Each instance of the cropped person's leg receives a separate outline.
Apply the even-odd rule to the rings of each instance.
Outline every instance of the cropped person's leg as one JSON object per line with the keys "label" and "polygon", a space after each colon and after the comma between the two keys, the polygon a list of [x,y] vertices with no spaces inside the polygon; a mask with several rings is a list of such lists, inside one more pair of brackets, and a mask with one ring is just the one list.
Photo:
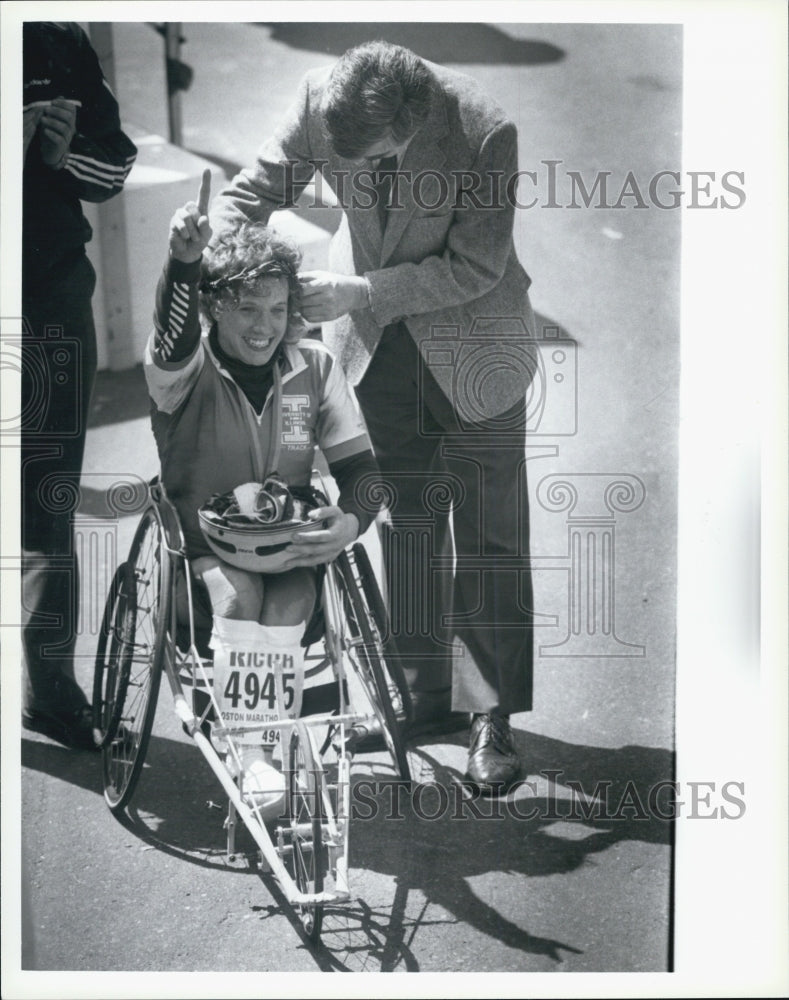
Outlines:
{"label": "cropped person's leg", "polygon": [[299,567],[284,573],[271,575],[264,578],[264,594],[262,610],[260,618],[261,623],[268,626],[302,626],[301,635],[297,638],[302,639],[304,628],[314,608],[316,596],[316,571],[309,567]]}
{"label": "cropped person's leg", "polygon": [[22,416],[21,452],[22,556],[23,725],[69,745],[93,749],[91,712],[85,695],[75,680],[74,655],[79,604],[79,574],[74,542],[73,513],[79,487],[91,395],[96,371],[96,335],[90,303],[96,277],[87,258],[81,254],[55,268],[44,281],[25,284],[23,309],[25,320],[21,390]]}
{"label": "cropped person's leg", "polygon": [[266,685],[260,682],[264,674],[259,620],[263,605],[263,582],[260,575],[246,572],[210,556],[196,558],[192,564],[194,575],[206,585],[214,616],[210,645],[213,651],[213,690],[222,723],[239,731],[231,742],[217,741],[217,746],[226,748],[228,768],[240,779],[242,792],[250,803],[254,802],[265,815],[278,815],[284,802],[285,784],[283,776],[272,764],[273,746],[263,744],[264,734],[260,726],[259,700]]}
{"label": "cropped person's leg", "polygon": [[214,616],[233,620],[258,622],[263,606],[263,580],[259,574],[250,573],[232,566],[212,556],[202,556],[192,561],[192,569],[195,577],[204,583],[208,592]]}

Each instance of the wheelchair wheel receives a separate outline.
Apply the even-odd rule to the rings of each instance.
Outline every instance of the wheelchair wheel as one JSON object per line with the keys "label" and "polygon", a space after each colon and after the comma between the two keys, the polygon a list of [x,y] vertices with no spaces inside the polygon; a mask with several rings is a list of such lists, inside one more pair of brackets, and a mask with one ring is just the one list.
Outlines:
{"label": "wheelchair wheel", "polygon": [[[391,642],[389,616],[368,556],[367,551],[361,543],[356,543],[353,547],[353,555],[360,583],[377,630],[380,643],[384,649]],[[412,714],[411,697],[402,667],[396,657],[388,655],[382,657],[383,674],[388,675],[388,686],[391,692],[396,714],[401,721],[410,721]]]}
{"label": "wheelchair wheel", "polygon": [[121,812],[130,801],[141,773],[153,723],[165,654],[170,601],[170,560],[166,551],[163,528],[157,509],[151,505],[144,512],[133,539],[127,562],[129,573],[124,575],[116,606],[123,614],[127,626],[131,624],[124,645],[130,646],[130,653],[121,657],[116,700],[108,710],[110,717],[117,717],[116,731],[103,745],[103,774],[105,799],[113,813]]}
{"label": "wheelchair wheel", "polygon": [[[294,730],[290,738],[288,761],[288,818],[290,838],[289,864],[290,872],[298,889],[306,894],[323,892],[326,869],[326,850],[323,843],[321,791],[319,772],[309,740],[300,738],[298,730]],[[323,903],[298,906],[299,914],[305,934],[315,943],[320,937],[323,917]]]}
{"label": "wheelchair wheel", "polygon": [[[355,672],[364,686],[373,709],[380,723],[384,741],[402,780],[410,783],[411,775],[400,725],[407,720],[410,710],[410,701],[401,670],[384,655],[383,637],[376,620],[375,605],[382,609],[383,603],[365,553],[359,566],[359,554],[355,547],[350,553],[344,552],[335,560],[336,574],[341,596],[350,642],[346,644]],[[369,578],[365,580],[365,566],[369,573]]]}
{"label": "wheelchair wheel", "polygon": [[370,563],[367,551],[363,545],[357,542],[352,548],[353,555],[360,581],[376,626],[379,632],[381,639],[385,642],[389,634],[389,621],[387,611]]}
{"label": "wheelchair wheel", "polygon": [[136,607],[131,597],[134,593],[134,576],[132,568],[127,561],[118,567],[111,583],[99,635],[94,668],[92,699],[94,740],[98,748],[104,747],[116,734],[130,673],[130,662],[133,651],[134,626]]}

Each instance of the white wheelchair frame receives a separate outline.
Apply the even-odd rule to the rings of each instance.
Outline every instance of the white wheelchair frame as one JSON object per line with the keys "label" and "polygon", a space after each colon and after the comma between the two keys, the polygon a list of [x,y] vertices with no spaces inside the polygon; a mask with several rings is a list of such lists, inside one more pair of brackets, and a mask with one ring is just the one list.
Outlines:
{"label": "white wheelchair frame", "polygon": [[[198,648],[193,582],[179,518],[161,483],[153,482],[126,561],[115,572],[105,608],[94,669],[94,738],[102,750],[104,794],[112,813],[120,814],[130,802],[141,773],[151,733],[162,673],[167,676],[177,717],[202,754],[227,795],[227,855],[234,859],[237,818],[241,819],[312,941],[320,936],[324,905],[351,899],[348,864],[351,811],[351,771],[356,733],[376,726],[396,774],[404,782],[411,781],[400,727],[410,715],[410,702],[402,673],[385,651],[387,625],[383,602],[364,547],[357,543],[324,568],[320,609],[323,618],[321,636],[307,651],[308,662],[318,661],[313,674],[330,671],[335,692],[331,710],[261,725],[259,729],[278,729],[287,788],[285,814],[274,822],[263,817],[253,797],[243,795],[237,738],[243,730],[227,725],[213,692],[211,664]],[[187,622],[183,622],[183,593],[186,597]]]}

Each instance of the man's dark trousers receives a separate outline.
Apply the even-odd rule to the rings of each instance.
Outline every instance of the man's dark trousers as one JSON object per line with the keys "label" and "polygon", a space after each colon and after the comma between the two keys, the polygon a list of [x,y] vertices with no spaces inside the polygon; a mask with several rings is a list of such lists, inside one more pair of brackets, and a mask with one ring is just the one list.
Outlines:
{"label": "man's dark trousers", "polygon": [[22,417],[21,452],[23,647],[25,672],[23,696],[26,708],[65,710],[85,705],[85,696],[74,680],[74,655],[78,610],[79,581],[74,539],[73,516],[78,496],[89,409],[97,364],[96,336],[91,304],[96,278],[92,267],[81,246],[43,273],[26,267],[23,276],[23,311],[25,323],[21,387]]}
{"label": "man's dark trousers", "polygon": [[[357,391],[387,490],[391,523],[382,536],[393,639],[414,699],[416,717],[448,704],[451,685],[453,710],[468,712],[519,712],[531,709],[533,668],[532,618],[533,612],[532,581],[528,566],[529,526],[525,447],[525,387],[523,403],[494,419],[464,425],[422,360],[417,347],[403,323],[388,325]],[[468,652],[452,661],[452,636],[461,639]],[[453,573],[453,536],[457,567]]]}

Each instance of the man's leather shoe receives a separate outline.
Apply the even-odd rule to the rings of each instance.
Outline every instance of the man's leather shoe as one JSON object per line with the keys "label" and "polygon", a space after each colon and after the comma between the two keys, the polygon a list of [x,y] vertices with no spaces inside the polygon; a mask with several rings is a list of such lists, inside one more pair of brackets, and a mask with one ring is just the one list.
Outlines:
{"label": "man's leather shoe", "polygon": [[92,711],[90,705],[84,705],[77,709],[54,709],[46,710],[30,708],[24,711],[22,717],[22,724],[25,729],[40,733],[70,748],[93,751],[97,749],[93,734]]}
{"label": "man's leather shoe", "polygon": [[475,715],[471,725],[467,777],[485,795],[496,795],[505,793],[520,774],[520,762],[514,747],[510,725],[507,717],[493,713]]}

